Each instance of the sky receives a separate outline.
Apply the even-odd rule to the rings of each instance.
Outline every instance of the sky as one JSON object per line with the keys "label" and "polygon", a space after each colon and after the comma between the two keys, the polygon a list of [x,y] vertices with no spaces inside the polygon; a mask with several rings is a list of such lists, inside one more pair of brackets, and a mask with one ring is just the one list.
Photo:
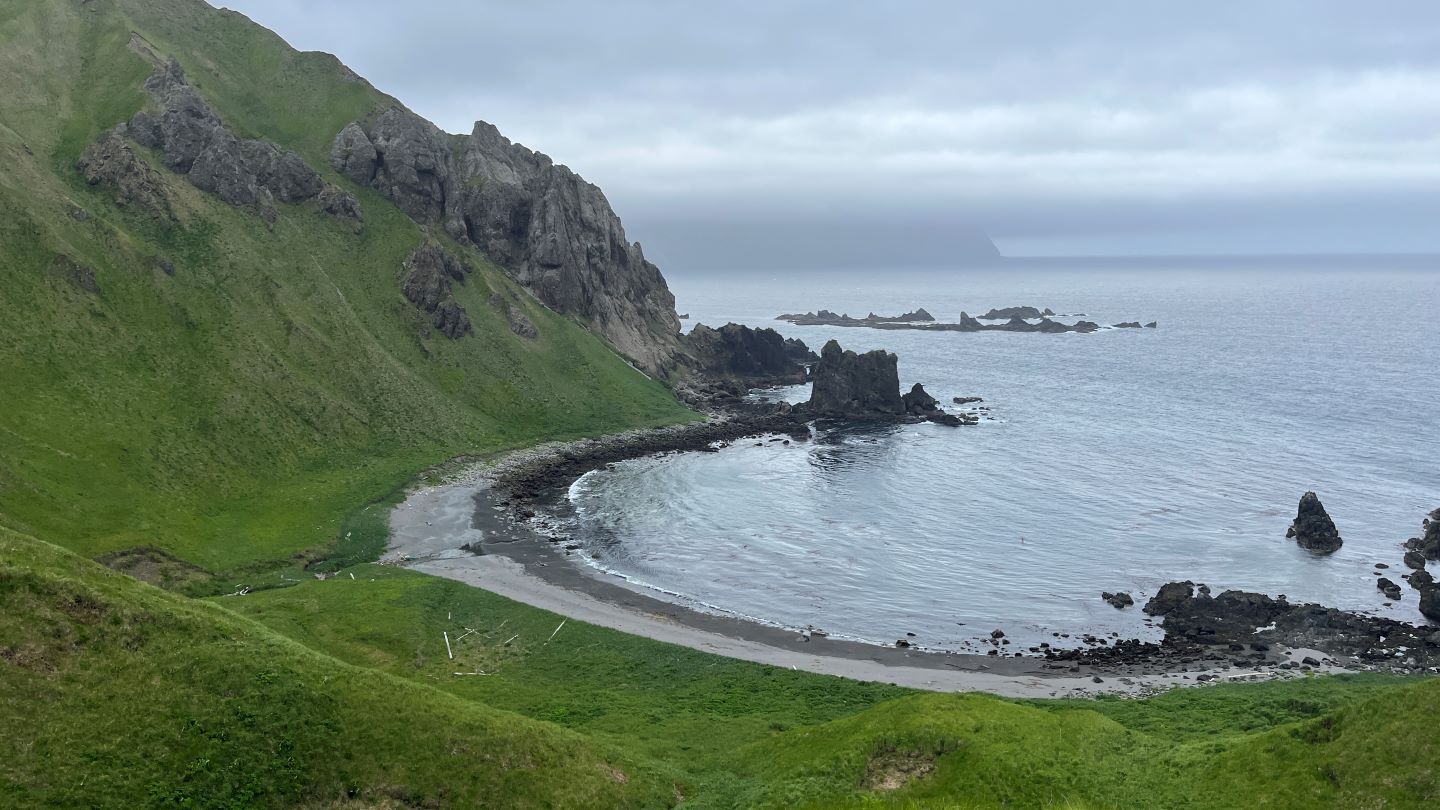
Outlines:
{"label": "sky", "polygon": [[1015,2],[790,0],[786,2],[646,0],[493,2],[454,0],[223,0],[301,49],[327,51],[446,131],[467,133],[475,119],[490,121],[509,137],[568,165],[603,188],[634,239],[662,264],[835,261],[921,266],[957,260],[989,237],[1005,255],[1141,255],[1440,252],[1440,2],[1256,0],[1249,2]]}

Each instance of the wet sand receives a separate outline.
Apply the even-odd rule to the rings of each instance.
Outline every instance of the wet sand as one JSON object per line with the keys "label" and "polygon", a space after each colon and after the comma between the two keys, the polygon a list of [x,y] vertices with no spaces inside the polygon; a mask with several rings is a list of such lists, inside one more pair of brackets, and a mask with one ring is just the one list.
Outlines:
{"label": "wet sand", "polygon": [[[1297,671],[1260,671],[1228,668],[1163,673],[1097,669],[1089,666],[1056,673],[1043,658],[929,652],[845,641],[699,611],[646,594],[619,578],[607,576],[568,556],[562,547],[522,523],[514,522],[493,503],[484,471],[473,467],[446,484],[415,490],[390,514],[391,542],[382,562],[399,564],[416,571],[459,581],[569,618],[660,641],[762,664],[934,691],[980,691],[1008,697],[1076,697],[1107,693],[1139,695],[1197,683],[1202,674],[1214,681],[1271,679],[1299,675]],[[1305,655],[1322,656],[1312,650],[1285,650],[1282,655],[1298,663]],[[479,556],[460,548],[467,545],[484,551]]]}

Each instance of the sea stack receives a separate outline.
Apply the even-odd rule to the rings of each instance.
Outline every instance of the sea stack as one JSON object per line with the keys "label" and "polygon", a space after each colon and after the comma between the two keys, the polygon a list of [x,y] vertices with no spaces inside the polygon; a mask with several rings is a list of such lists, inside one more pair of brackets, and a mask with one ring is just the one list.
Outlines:
{"label": "sea stack", "polygon": [[1332,520],[1324,508],[1314,491],[1304,493],[1300,500],[1297,515],[1287,533],[1287,538],[1294,538],[1301,547],[1315,552],[1329,554],[1340,548],[1343,542]]}
{"label": "sea stack", "polygon": [[906,413],[899,389],[897,356],[881,349],[861,354],[842,349],[835,339],[826,343],[812,372],[813,384],[811,399],[806,403],[806,409],[814,414],[824,416],[870,419],[895,417]]}

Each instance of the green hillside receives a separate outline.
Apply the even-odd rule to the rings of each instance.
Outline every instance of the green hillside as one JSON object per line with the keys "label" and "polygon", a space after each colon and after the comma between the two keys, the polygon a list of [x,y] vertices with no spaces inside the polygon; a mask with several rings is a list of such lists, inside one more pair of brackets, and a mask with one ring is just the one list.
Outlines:
{"label": "green hillside", "polygon": [[[0,17],[0,324],[0,370],[5,400],[0,412],[0,523],[91,555],[153,545],[213,572],[322,550],[336,540],[345,513],[392,490],[422,468],[452,456],[689,417],[663,386],[635,372],[595,336],[537,304],[476,253],[468,257],[479,269],[455,294],[474,320],[474,334],[458,340],[422,336],[421,314],[399,293],[400,264],[424,238],[420,228],[375,193],[349,184],[328,168],[329,140],[345,123],[391,101],[352,76],[331,57],[296,53],[266,30],[192,1],[10,2]],[[134,30],[159,53],[177,55],[200,90],[234,130],[295,149],[330,180],[359,196],[366,216],[363,230],[304,205],[281,205],[273,229],[252,211],[230,207],[160,168],[180,222],[172,224],[117,206],[106,187],[88,187],[73,165],[88,142],[144,105],[142,83],[153,68],[131,44]],[[516,336],[489,298],[514,292],[541,335],[533,342]],[[75,282],[76,266],[93,269],[93,287]]]}

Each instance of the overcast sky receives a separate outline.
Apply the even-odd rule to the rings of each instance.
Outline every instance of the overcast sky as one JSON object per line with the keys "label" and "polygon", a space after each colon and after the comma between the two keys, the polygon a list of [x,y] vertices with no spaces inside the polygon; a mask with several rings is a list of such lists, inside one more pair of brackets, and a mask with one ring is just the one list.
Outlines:
{"label": "overcast sky", "polygon": [[451,0],[223,0],[302,49],[328,51],[446,131],[467,132],[476,118],[574,168],[605,190],[630,232],[655,257],[682,265],[702,261],[685,243],[735,244],[737,257],[782,243],[825,243],[839,252],[861,244],[901,265],[943,261],[954,233],[981,227],[1007,255],[1440,251],[1440,2],[1412,2],[1123,2],[685,2],[658,0],[475,2]]}

